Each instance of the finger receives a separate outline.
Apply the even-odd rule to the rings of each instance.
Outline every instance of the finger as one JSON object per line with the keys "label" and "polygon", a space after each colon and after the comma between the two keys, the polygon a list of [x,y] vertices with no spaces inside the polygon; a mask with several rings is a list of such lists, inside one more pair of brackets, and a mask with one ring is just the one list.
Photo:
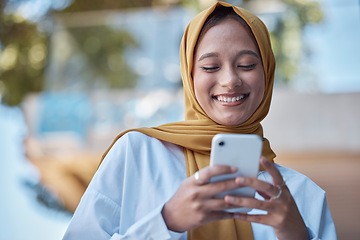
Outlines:
{"label": "finger", "polygon": [[202,183],[209,183],[211,178],[215,176],[234,173],[237,171],[237,168],[232,166],[220,165],[216,165],[218,166],[209,166],[198,171],[198,177],[199,181],[198,182],[195,178],[195,174],[193,175],[194,181],[194,182],[198,184],[201,180]]}
{"label": "finger", "polygon": [[278,195],[279,194],[279,190],[278,187],[273,185],[273,184],[260,180],[256,178],[251,178],[237,177],[235,181],[240,186],[246,186],[250,187],[254,189],[263,196],[265,196],[263,194],[267,195],[267,197],[263,197],[266,199],[270,197],[274,197]]}
{"label": "finger", "polygon": [[205,208],[209,211],[224,211],[230,209],[239,208],[239,206],[233,205],[225,201],[224,198],[214,198],[209,200],[205,203],[204,204]]}
{"label": "finger", "polygon": [[265,157],[261,157],[260,162],[261,164],[264,168],[272,177],[272,178],[274,185],[282,185],[283,181],[283,178],[278,170],[274,164],[268,161]]}
{"label": "finger", "polygon": [[230,179],[212,183],[210,183],[203,187],[201,191],[206,195],[212,198],[217,195],[225,192],[243,187],[242,185],[237,183],[235,178],[231,179]]}
{"label": "finger", "polygon": [[213,198],[209,199],[202,204],[204,206],[202,206],[204,211],[223,211],[227,209],[239,208],[237,207],[239,206],[235,206],[231,204],[230,204],[223,199],[225,198]]}
{"label": "finger", "polygon": [[214,211],[210,213],[209,217],[210,221],[216,221],[221,220],[234,218],[234,213],[227,212],[225,211]]}
{"label": "finger", "polygon": [[226,202],[232,205],[239,207],[243,207],[262,210],[269,212],[273,212],[276,206],[271,202],[269,201],[262,201],[254,198],[238,197],[227,195],[224,199]]}

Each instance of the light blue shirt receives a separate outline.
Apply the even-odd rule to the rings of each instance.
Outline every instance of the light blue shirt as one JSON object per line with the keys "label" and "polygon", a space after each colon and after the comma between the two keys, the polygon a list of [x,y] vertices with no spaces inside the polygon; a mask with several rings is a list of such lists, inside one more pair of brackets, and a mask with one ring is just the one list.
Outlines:
{"label": "light blue shirt", "polygon": [[[176,145],[153,138],[138,132],[129,132],[120,138],[111,149],[97,171],[83,196],[66,232],[62,240],[77,240],[81,239],[94,240],[103,240],[107,239],[116,240],[130,239],[139,240],[145,239],[164,240],[187,239],[187,233],[178,233],[169,231],[162,217],[161,212],[164,204],[170,199],[186,176],[185,158],[181,147]],[[280,172],[285,179],[308,229],[312,239],[318,239],[331,240],[336,239],[335,227],[326,200],[325,192],[307,177],[293,170],[277,165]],[[271,240],[276,238],[273,228],[265,225],[252,223],[253,234],[256,240],[262,239]],[[271,182],[271,176],[265,172],[260,172],[258,178],[265,181]],[[260,213],[260,210],[254,210],[250,213]]]}

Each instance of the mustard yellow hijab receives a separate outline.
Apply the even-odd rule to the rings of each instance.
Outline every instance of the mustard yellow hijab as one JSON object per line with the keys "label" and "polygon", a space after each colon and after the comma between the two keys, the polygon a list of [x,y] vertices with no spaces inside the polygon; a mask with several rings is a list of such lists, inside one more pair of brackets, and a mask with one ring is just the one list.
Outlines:
{"label": "mustard yellow hijab", "polygon": [[[157,127],[133,129],[124,132],[118,135],[110,147],[103,155],[103,159],[113,145],[121,136],[130,131],[138,131],[161,140],[173,143],[183,147],[186,161],[186,169],[188,177],[192,175],[198,170],[203,168],[209,165],[209,160],[212,138],[215,134],[222,133],[231,133],[256,134],[263,138],[263,150],[262,154],[270,161],[274,160],[275,155],[271,148],[268,140],[263,137],[263,131],[260,123],[265,117],[269,111],[272,93],[274,76],[275,61],[271,47],[268,31],[261,20],[251,13],[245,10],[223,2],[219,2],[200,13],[190,22],[184,34],[181,44],[180,52],[181,62],[181,72],[184,89],[185,105],[185,121],[176,122],[163,125]],[[207,116],[198,103],[195,96],[192,75],[193,60],[194,50],[201,30],[207,18],[218,6],[231,7],[239,16],[243,18],[250,28],[258,45],[260,51],[265,74],[265,91],[263,99],[260,105],[253,115],[245,122],[236,126],[229,126],[219,125]],[[253,239],[252,229],[250,223],[230,219],[215,222],[199,227],[188,232],[188,239],[194,239],[198,240],[225,239],[229,240],[236,239]]]}

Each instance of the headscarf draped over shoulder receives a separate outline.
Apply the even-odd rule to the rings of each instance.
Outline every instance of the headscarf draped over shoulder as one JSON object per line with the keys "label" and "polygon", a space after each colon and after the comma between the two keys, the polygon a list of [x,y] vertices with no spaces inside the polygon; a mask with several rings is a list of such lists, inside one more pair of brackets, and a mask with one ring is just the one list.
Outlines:
{"label": "headscarf draped over shoulder", "polygon": [[[183,147],[186,163],[187,176],[193,175],[196,171],[209,165],[209,159],[211,147],[211,141],[214,135],[221,133],[229,133],[256,134],[263,138],[263,154],[268,160],[273,161],[275,154],[270,147],[269,141],[263,137],[263,130],[260,123],[266,116],[269,110],[271,101],[273,86],[275,66],[275,61],[270,42],[269,34],[265,25],[260,19],[251,13],[245,10],[223,2],[217,2],[216,4],[198,14],[189,24],[184,33],[180,48],[181,68],[181,74],[184,88],[185,120],[183,121],[165,124],[158,127],[131,129],[122,133],[117,136],[112,144],[104,154],[102,160],[113,145],[121,136],[130,131],[138,131],[161,140],[173,143]],[[202,28],[207,18],[218,6],[230,7],[246,22],[253,34],[259,48],[264,69],[265,77],[265,92],[261,104],[251,117],[242,124],[234,126],[229,126],[219,125],[207,116],[197,101],[195,96],[192,75],[193,59],[195,47]],[[230,219],[211,223],[192,230],[188,232],[188,239],[253,239],[251,224]]]}

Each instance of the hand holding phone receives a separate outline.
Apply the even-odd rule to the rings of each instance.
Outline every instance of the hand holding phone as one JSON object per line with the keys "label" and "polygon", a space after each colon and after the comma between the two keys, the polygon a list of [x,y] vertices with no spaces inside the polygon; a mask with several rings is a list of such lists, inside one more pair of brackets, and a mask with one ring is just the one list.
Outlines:
{"label": "hand holding phone", "polygon": [[[248,134],[218,134],[213,137],[210,158],[210,165],[224,165],[235,166],[238,170],[236,173],[217,176],[212,178],[210,182],[217,182],[235,178],[239,176],[248,177],[257,177],[259,166],[259,161],[261,156],[263,141],[258,135]],[[216,195],[216,197],[221,198],[225,197],[226,195],[230,195],[244,197],[254,197],[255,193],[255,189],[248,187],[242,187]],[[237,208],[228,210],[226,211],[235,212],[247,212],[251,210],[247,208]]]}

